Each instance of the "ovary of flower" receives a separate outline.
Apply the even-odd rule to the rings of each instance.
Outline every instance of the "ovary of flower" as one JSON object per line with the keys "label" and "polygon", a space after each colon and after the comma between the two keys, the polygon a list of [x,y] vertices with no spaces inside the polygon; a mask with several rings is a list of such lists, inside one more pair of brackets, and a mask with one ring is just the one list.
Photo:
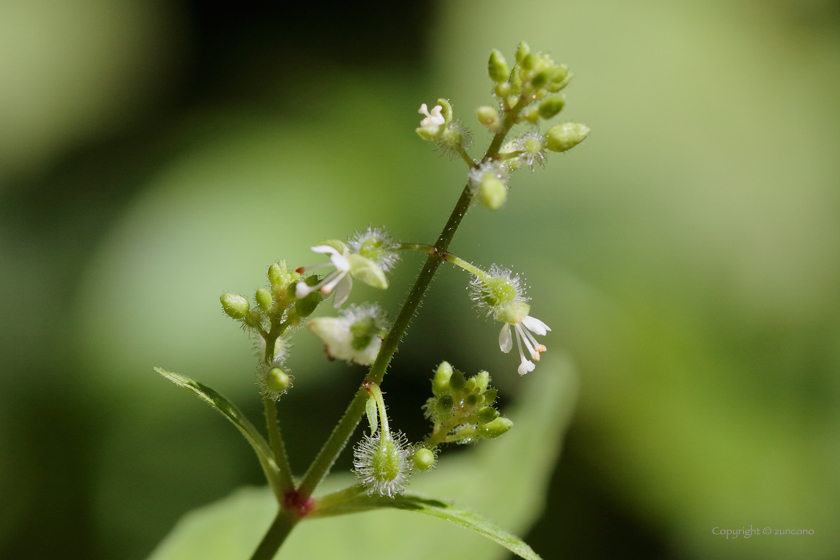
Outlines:
{"label": "ovary of flower", "polygon": [[[513,324],[516,335],[517,343],[521,362],[517,372],[522,376],[529,372],[535,370],[535,364],[526,358],[522,348],[523,343],[529,352],[533,360],[539,361],[541,353],[546,351],[546,347],[536,341],[532,333],[542,336],[546,335],[551,329],[543,322],[531,316],[526,316],[520,322]],[[500,349],[505,353],[509,353],[512,347],[511,324],[505,323],[500,332],[499,341]]]}
{"label": "ovary of flower", "polygon": [[442,115],[442,105],[437,105],[429,112],[427,105],[423,103],[417,112],[427,117],[422,119],[420,125],[424,128],[434,129],[441,125],[445,124],[445,119]]}
{"label": "ovary of flower", "polygon": [[297,270],[301,273],[331,265],[336,269],[323,278],[320,282],[313,286],[309,286],[304,282],[298,282],[296,286],[296,297],[300,299],[319,289],[326,297],[335,290],[334,307],[339,307],[348,297],[352,287],[352,279],[349,273],[351,268],[349,260],[343,254],[333,247],[328,245],[319,245],[310,249],[317,253],[329,254],[331,263],[324,263]]}

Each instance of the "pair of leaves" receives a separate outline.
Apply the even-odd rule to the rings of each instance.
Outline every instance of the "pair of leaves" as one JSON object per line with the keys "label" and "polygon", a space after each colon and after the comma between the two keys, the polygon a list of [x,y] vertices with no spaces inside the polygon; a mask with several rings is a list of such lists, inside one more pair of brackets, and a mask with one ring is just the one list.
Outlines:
{"label": "pair of leaves", "polygon": [[[520,397],[520,406],[509,413],[516,427],[503,437],[468,452],[442,458],[438,467],[431,473],[416,475],[412,480],[412,489],[421,489],[423,493],[409,492],[395,499],[360,495],[312,514],[313,521],[299,524],[282,549],[284,558],[345,558],[350,560],[379,558],[426,559],[431,551],[440,560],[459,560],[466,557],[501,558],[503,550],[482,539],[476,539],[457,529],[412,515],[394,514],[394,510],[401,510],[446,520],[492,540],[526,559],[535,560],[539,558],[523,541],[500,527],[505,525],[516,531],[524,531],[541,515],[545,491],[559,451],[562,435],[571,412],[575,396],[575,379],[568,362],[544,360],[538,373],[524,380],[525,389]],[[245,488],[220,501],[187,514],[151,556],[149,560],[173,560],[249,558],[277,511],[276,501],[269,489]],[[241,432],[251,434],[254,426],[237,424],[238,409],[213,392],[211,396],[198,395],[237,425]],[[352,486],[356,481],[349,472],[329,477],[320,488],[327,491]],[[194,392],[205,387],[183,377],[160,372],[176,383]],[[470,505],[498,520],[498,525],[471,510],[456,506],[455,501]],[[454,501],[431,498],[426,494],[451,496]],[[368,512],[359,516],[342,514]]]}

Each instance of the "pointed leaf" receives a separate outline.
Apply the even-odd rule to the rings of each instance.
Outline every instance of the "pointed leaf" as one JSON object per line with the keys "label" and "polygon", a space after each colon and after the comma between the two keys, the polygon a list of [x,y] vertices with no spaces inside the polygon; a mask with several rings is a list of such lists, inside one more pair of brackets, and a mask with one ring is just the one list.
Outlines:
{"label": "pointed leaf", "polygon": [[238,407],[226,398],[211,388],[185,376],[156,367],[155,371],[175,384],[193,393],[216,410],[231,422],[238,429],[255,451],[268,479],[272,481],[277,469],[270,446],[249,420],[244,415]]}

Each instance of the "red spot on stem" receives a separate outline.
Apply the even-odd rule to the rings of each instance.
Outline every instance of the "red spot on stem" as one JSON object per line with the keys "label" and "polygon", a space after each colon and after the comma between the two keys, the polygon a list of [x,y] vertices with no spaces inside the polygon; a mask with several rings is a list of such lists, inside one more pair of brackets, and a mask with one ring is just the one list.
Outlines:
{"label": "red spot on stem", "polygon": [[294,511],[299,518],[304,518],[314,509],[315,501],[311,496],[304,498],[296,489],[285,493],[283,507],[287,510]]}

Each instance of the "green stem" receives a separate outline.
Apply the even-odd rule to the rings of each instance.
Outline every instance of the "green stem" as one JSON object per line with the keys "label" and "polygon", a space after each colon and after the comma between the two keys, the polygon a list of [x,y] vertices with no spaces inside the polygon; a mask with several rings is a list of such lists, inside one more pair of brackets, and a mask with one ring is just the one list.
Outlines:
{"label": "green stem", "polygon": [[276,413],[276,403],[271,399],[264,397],[263,400],[266,422],[270,445],[279,471],[279,483],[280,487],[274,489],[280,504],[282,505],[284,497],[288,492],[294,490],[294,483],[284,441],[282,435]]}
{"label": "green stem", "polygon": [[[448,220],[430,253],[390,331],[383,341],[377,358],[359,389],[337,425],[304,476],[298,489],[299,495],[304,499],[310,497],[318,485],[326,475],[345,446],[365,412],[365,406],[368,393],[364,383],[380,384],[393,357],[419,305],[437,270],[444,260],[450,244],[464,216],[470,207],[474,194],[471,185],[467,182]],[[496,134],[481,161],[487,161],[497,156],[505,137],[516,121],[517,116],[525,106],[527,96],[524,92],[518,103],[505,115],[502,129]]]}
{"label": "green stem", "polygon": [[280,547],[299,520],[299,518],[292,512],[281,509],[267,532],[251,557],[251,560],[272,560],[275,556]]}
{"label": "green stem", "polygon": [[462,145],[458,145],[458,152],[460,156],[471,169],[477,167],[476,163],[468,154]]}
{"label": "green stem", "polygon": [[487,279],[487,274],[483,271],[477,267],[450,253],[445,254],[445,260],[465,270],[482,279]]}
{"label": "green stem", "polygon": [[397,246],[397,250],[408,250],[422,252],[430,255],[434,253],[434,249],[435,249],[433,245],[416,243],[402,243]]}

